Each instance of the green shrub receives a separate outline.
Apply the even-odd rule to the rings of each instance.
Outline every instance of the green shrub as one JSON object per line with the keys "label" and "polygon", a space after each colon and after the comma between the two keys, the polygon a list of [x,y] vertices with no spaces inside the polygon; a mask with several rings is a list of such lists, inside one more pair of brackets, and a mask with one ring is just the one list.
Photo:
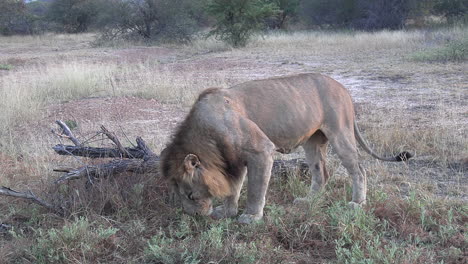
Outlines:
{"label": "green shrub", "polygon": [[412,59],[416,61],[427,62],[460,62],[468,60],[468,37],[463,38],[465,39],[451,41],[447,44],[441,47],[431,49],[418,52],[412,55]]}
{"label": "green shrub", "polygon": [[9,64],[0,64],[0,70],[12,70],[13,68],[13,66]]}
{"label": "green shrub", "polygon": [[262,0],[212,0],[209,4],[207,9],[208,13],[214,16],[216,20],[216,23],[214,28],[209,34],[235,47],[242,47],[246,45],[253,33],[265,27],[266,19],[275,16],[278,12],[278,7],[273,3],[268,3]]}
{"label": "green shrub", "polygon": [[122,39],[153,41],[163,41],[185,43],[190,41],[192,37],[198,30],[198,18],[196,14],[200,14],[199,1],[191,0],[144,0],[140,1],[134,0],[129,1],[125,0],[102,0],[100,8],[100,13],[97,19],[96,26],[101,33],[100,42]]}

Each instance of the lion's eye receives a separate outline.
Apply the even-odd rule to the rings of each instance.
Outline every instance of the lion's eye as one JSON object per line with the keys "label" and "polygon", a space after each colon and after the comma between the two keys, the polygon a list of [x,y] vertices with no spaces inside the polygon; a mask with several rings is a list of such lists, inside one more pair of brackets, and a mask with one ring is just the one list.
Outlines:
{"label": "lion's eye", "polygon": [[194,200],[195,200],[192,194],[192,192],[191,192],[187,195],[188,199],[189,199],[193,201]]}

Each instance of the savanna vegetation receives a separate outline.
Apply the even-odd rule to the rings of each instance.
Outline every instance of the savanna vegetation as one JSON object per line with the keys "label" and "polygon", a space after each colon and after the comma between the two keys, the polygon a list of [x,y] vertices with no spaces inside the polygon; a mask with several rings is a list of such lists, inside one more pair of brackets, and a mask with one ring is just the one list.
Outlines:
{"label": "savanna vegetation", "polygon": [[[142,39],[147,41],[189,42],[198,35],[215,36],[233,46],[245,46],[250,37],[256,32],[271,29],[306,28],[331,28],[365,30],[401,29],[410,21],[419,26],[440,22],[456,24],[466,22],[468,6],[465,0],[404,0],[377,1],[361,0],[334,0],[330,1],[318,0],[307,1],[293,0],[237,0],[231,1],[219,0],[46,0],[4,0],[0,5],[0,34],[6,35],[23,34],[39,34],[50,31],[72,33],[81,33],[89,31],[98,31],[102,40],[127,39]],[[212,27],[208,35],[204,32],[207,27]]]}
{"label": "savanna vegetation", "polygon": [[[359,0],[309,1],[241,1],[232,7],[224,1],[160,1],[82,0],[24,2],[15,0],[0,1],[0,82],[0,185],[23,191],[30,190],[52,205],[66,209],[63,217],[24,199],[0,196],[0,262],[5,263],[466,263],[468,259],[468,173],[468,120],[466,104],[468,97],[468,30],[462,19],[467,18],[465,1],[428,0],[424,1],[363,1]],[[107,161],[56,155],[51,148],[57,143],[68,143],[50,132],[56,119],[64,120],[81,139],[90,138],[102,123],[122,139],[142,136],[155,152],[159,153],[199,92],[208,87],[227,87],[244,81],[303,72],[320,72],[331,76],[344,84],[353,95],[359,124],[368,140],[379,153],[394,153],[411,149],[417,157],[404,164],[378,162],[362,152],[361,159],[368,176],[369,200],[362,209],[352,210],[346,207],[351,195],[351,180],[330,148],[327,164],[332,179],[322,194],[307,205],[293,205],[293,200],[306,194],[311,178],[295,167],[272,176],[264,219],[253,225],[240,225],[233,219],[219,220],[189,216],[170,204],[167,184],[156,174],[127,173],[94,180],[92,186],[82,179],[55,184],[54,180],[63,175],[53,169]],[[237,43],[227,35],[239,27],[250,35]],[[103,137],[94,137],[85,142],[91,146],[108,147],[112,144]],[[276,160],[303,157],[302,150],[289,155],[276,155]],[[237,10],[241,4],[248,4],[251,11]],[[240,202],[242,211],[245,198],[243,194]]]}

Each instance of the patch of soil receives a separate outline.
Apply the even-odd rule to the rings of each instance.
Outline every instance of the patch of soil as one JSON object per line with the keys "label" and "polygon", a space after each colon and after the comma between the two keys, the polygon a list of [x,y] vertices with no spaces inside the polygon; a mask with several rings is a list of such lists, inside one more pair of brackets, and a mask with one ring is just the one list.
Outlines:
{"label": "patch of soil", "polygon": [[72,101],[64,103],[52,105],[47,110],[48,116],[39,122],[43,124],[52,124],[57,120],[72,120],[76,122],[77,126],[75,133],[80,137],[85,137],[99,130],[100,125],[103,125],[122,139],[127,138],[132,141],[138,136],[140,136],[151,145],[158,147],[163,146],[168,140],[178,123],[182,121],[188,110],[178,105],[164,104],[153,99],[145,99],[133,97],[124,97],[122,98],[90,98]]}
{"label": "patch of soil", "polygon": [[143,63],[152,62],[156,63],[169,61],[173,61],[179,57],[179,53],[177,49],[174,49],[162,47],[134,47],[132,48],[122,49],[112,52],[112,56],[120,62],[127,63]]}

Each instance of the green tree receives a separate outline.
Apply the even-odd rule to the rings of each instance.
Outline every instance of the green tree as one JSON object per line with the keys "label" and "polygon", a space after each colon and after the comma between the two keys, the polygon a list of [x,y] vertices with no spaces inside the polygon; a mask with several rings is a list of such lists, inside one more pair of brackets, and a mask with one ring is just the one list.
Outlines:
{"label": "green tree", "polygon": [[326,0],[309,0],[302,2],[302,15],[309,24],[325,27],[340,28],[352,28],[364,30],[393,29],[398,29],[403,27],[407,19],[413,14],[419,14],[415,10],[424,6],[420,2],[426,2],[427,0],[417,1],[419,0]]}
{"label": "green tree", "polygon": [[278,7],[279,11],[278,15],[271,18],[267,20],[268,26],[269,28],[276,29],[285,29],[289,21],[297,16],[298,12],[298,9],[300,5],[300,1],[298,0],[269,0],[270,2],[274,4]]}
{"label": "green tree", "polygon": [[307,1],[303,1],[301,7],[302,16],[306,22],[312,25],[315,25],[327,27],[345,27],[350,26],[353,20],[358,16],[357,3],[358,0],[311,0]]}
{"label": "green tree", "polygon": [[78,33],[87,31],[92,24],[93,20],[97,14],[97,1],[93,0],[53,0],[48,11],[48,16],[51,21],[55,22],[61,26],[63,30],[69,33]]}
{"label": "green tree", "polygon": [[45,18],[45,14],[48,8],[48,2],[42,1],[35,1],[27,3],[23,0],[0,0],[0,34],[4,35],[23,34],[35,34],[47,31],[49,28],[49,24]]}
{"label": "green tree", "polygon": [[413,9],[417,7],[417,0],[375,0],[371,1],[367,0],[356,0],[357,4],[356,10],[360,10],[356,18],[352,20],[352,25],[354,28],[366,30],[395,29],[399,29],[403,28]]}
{"label": "green tree", "polygon": [[444,16],[451,22],[455,21],[464,17],[464,18],[468,20],[468,1],[466,0],[436,0],[436,1],[433,8],[433,13]]}
{"label": "green tree", "polygon": [[196,11],[199,6],[199,0],[101,0],[99,15],[97,21],[97,27],[101,29],[103,39],[126,38],[142,38],[148,40],[168,40],[174,42],[188,42],[197,30],[197,20],[201,19]]}
{"label": "green tree", "polygon": [[49,8],[50,3],[46,1],[34,1],[26,4],[27,14],[27,21],[29,25],[31,33],[35,34],[40,33],[44,33],[44,32],[52,30],[52,26],[50,22],[47,18],[47,15]]}
{"label": "green tree", "polygon": [[20,33],[29,33],[27,29],[24,29],[24,24],[26,13],[26,7],[25,3],[21,0],[0,0],[0,33],[4,35],[8,35]]}
{"label": "green tree", "polygon": [[279,11],[277,5],[268,1],[260,0],[212,0],[208,5],[207,10],[216,20],[214,28],[209,35],[213,35],[217,38],[235,47],[241,47],[246,45],[253,33],[264,28],[266,20],[267,19],[277,15]]}

